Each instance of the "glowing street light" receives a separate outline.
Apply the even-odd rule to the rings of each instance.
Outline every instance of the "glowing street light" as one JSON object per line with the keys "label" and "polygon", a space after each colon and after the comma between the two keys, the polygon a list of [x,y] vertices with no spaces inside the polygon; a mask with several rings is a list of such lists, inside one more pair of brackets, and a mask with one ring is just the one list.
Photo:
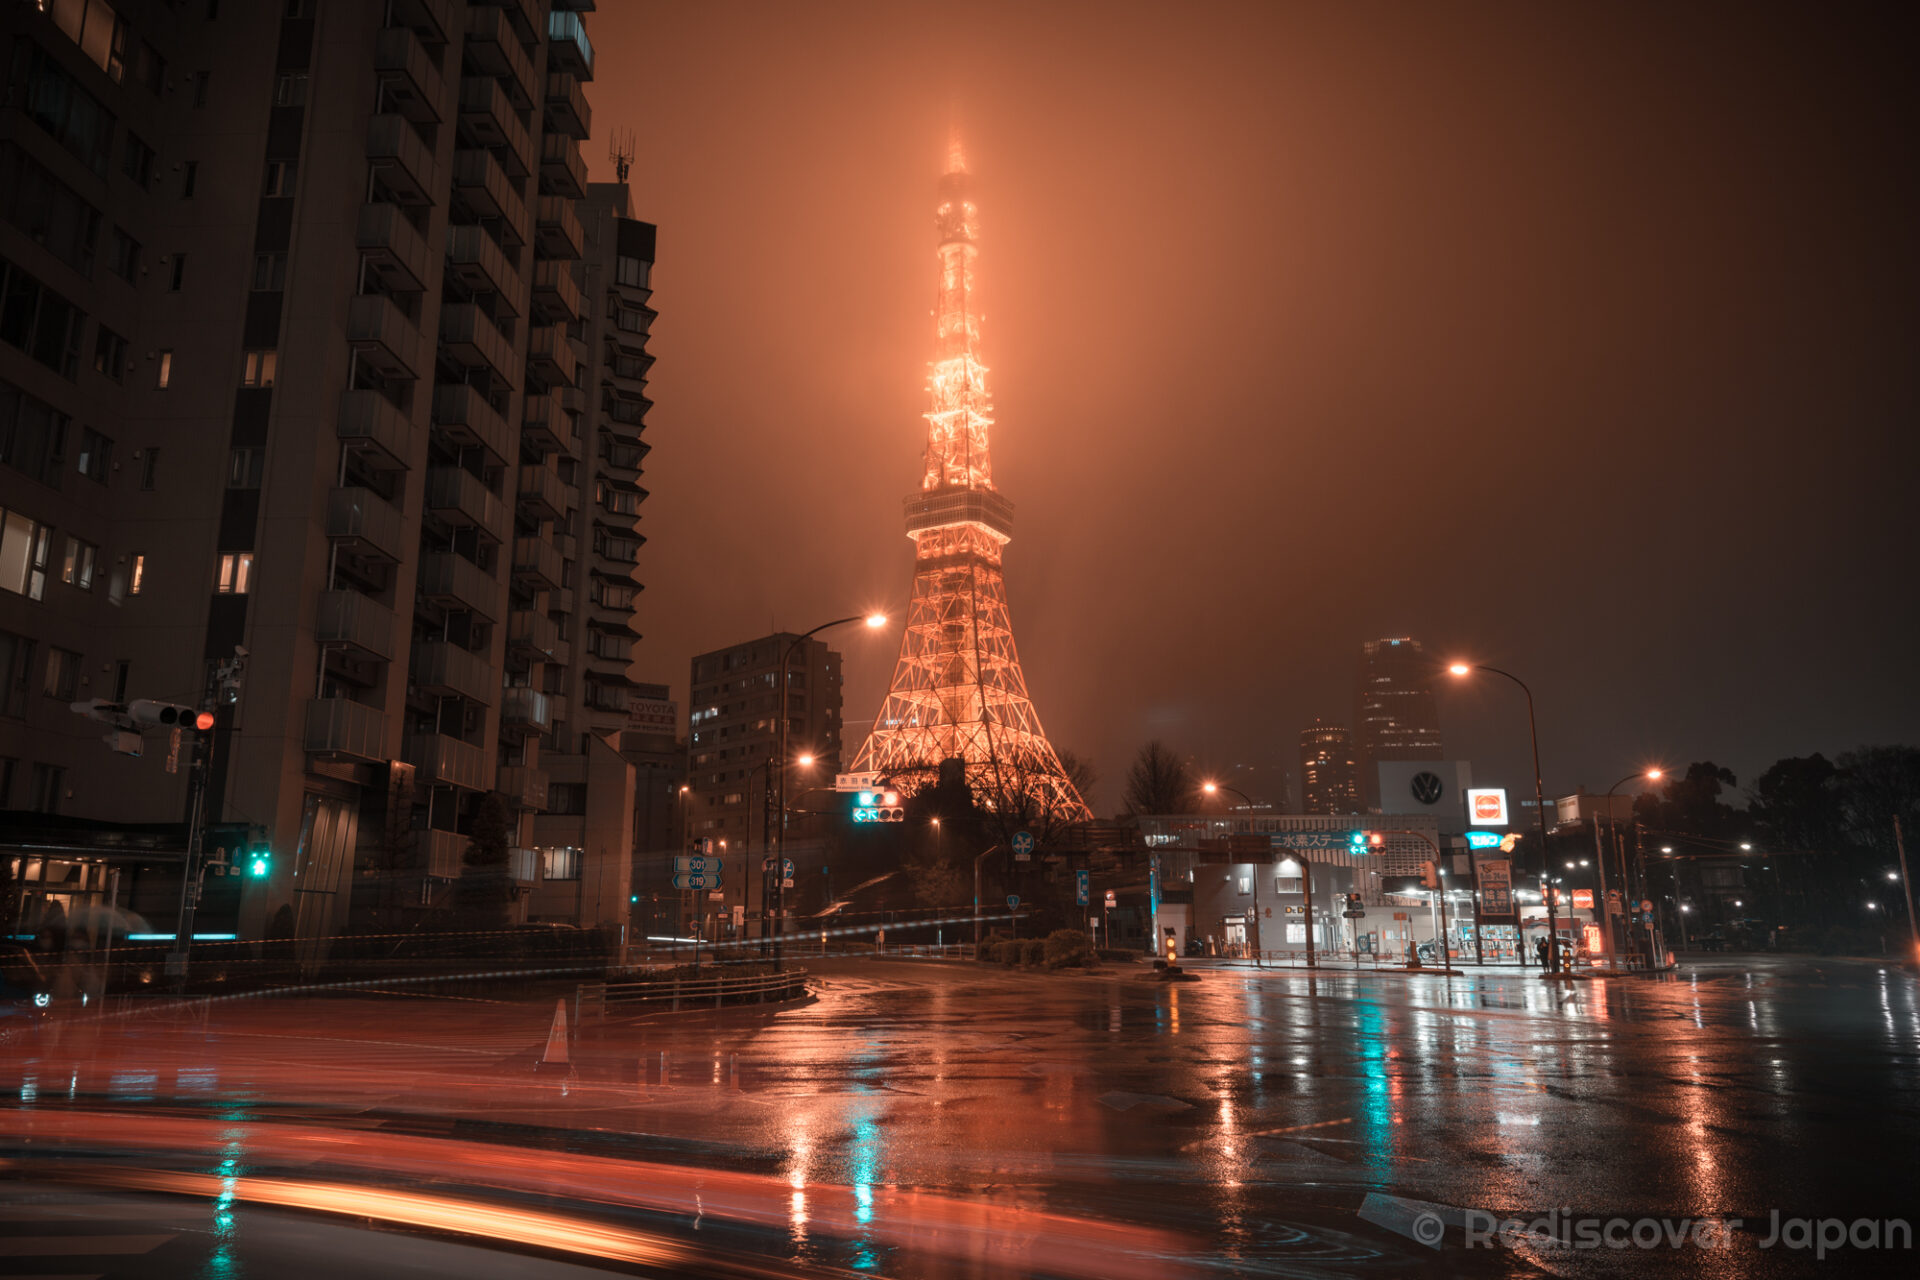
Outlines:
{"label": "glowing street light", "polygon": [[802,767],[810,767],[815,763],[815,758],[810,754],[803,754],[796,758],[795,763]]}

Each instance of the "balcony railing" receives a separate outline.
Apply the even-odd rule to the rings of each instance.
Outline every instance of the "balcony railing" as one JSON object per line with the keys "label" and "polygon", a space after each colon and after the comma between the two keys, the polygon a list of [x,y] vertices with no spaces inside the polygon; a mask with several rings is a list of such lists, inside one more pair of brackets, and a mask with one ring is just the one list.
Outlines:
{"label": "balcony railing", "polygon": [[562,408],[560,399],[551,391],[541,393],[528,392],[523,405],[523,440],[542,453],[558,451],[572,456],[578,451],[572,417]]}
{"label": "balcony railing", "polygon": [[384,202],[362,205],[357,223],[356,244],[369,263],[380,272],[387,286],[397,292],[418,293],[426,288],[429,261],[425,240],[403,214],[399,206]]}
{"label": "balcony railing", "polygon": [[528,209],[524,199],[513,185],[493,153],[479,148],[468,148],[455,152],[454,187],[471,208],[481,217],[498,219],[504,238],[515,247],[525,244],[528,236]]}
{"label": "balcony railing", "polygon": [[414,682],[422,692],[433,695],[457,695],[483,705],[492,705],[499,690],[499,674],[485,656],[467,651],[449,641],[417,641],[413,647],[411,673]]}
{"label": "balcony railing", "polygon": [[371,117],[369,124],[367,154],[377,170],[381,182],[402,202],[410,204],[432,203],[436,185],[436,170],[431,152],[404,115],[396,113],[383,113]]}
{"label": "balcony railing", "polygon": [[567,73],[554,72],[547,75],[545,102],[549,129],[561,131],[578,140],[584,140],[590,136],[591,109],[579,78]]}
{"label": "balcony railing", "polygon": [[518,384],[517,372],[514,368],[512,345],[489,316],[473,302],[442,305],[440,320],[440,345],[450,357],[465,367],[488,369],[512,387]]}
{"label": "balcony railing", "polygon": [[543,810],[547,807],[549,780],[547,772],[536,767],[523,765],[502,765],[499,769],[496,790],[506,797],[509,807],[522,810]]}
{"label": "balcony railing", "polygon": [[570,262],[559,260],[540,260],[535,263],[533,279],[533,303],[549,322],[566,322],[580,319],[583,314],[581,289],[574,277]]}
{"label": "balcony railing", "polygon": [[376,36],[374,66],[385,88],[385,102],[414,122],[437,122],[441,119],[443,82],[436,60],[428,54],[418,34],[407,26],[383,28]]}
{"label": "balcony railing", "polygon": [[405,415],[378,390],[360,389],[343,392],[337,423],[338,438],[355,444],[362,460],[378,470],[405,470],[409,467],[412,450],[412,428]]}
{"label": "balcony railing", "polygon": [[536,883],[540,880],[541,858],[539,850],[527,848],[512,848],[509,852],[510,873],[515,883],[526,884]]}
{"label": "balcony railing", "polygon": [[594,55],[583,21],[578,13],[556,11],[549,14],[548,23],[549,51],[549,69],[572,74],[584,80],[592,80]]}
{"label": "balcony railing", "polygon": [[469,837],[455,832],[430,829],[418,833],[425,875],[441,879],[458,879],[463,873],[465,853],[471,842]]}
{"label": "balcony railing", "polygon": [[573,199],[581,199],[585,194],[587,171],[577,141],[563,133],[553,132],[543,136],[541,151],[541,178],[540,187],[543,194],[558,195]]}
{"label": "balcony railing", "polygon": [[532,142],[527,130],[515,116],[512,102],[499,80],[489,77],[466,77],[461,83],[460,108],[462,122],[479,142],[493,149],[503,168],[512,178],[523,179],[529,174],[532,155]]}
{"label": "balcony railing", "polygon": [[512,570],[516,578],[534,585],[536,589],[553,589],[562,585],[563,572],[561,556],[551,542],[537,537],[517,537],[513,543]]}
{"label": "balcony railing", "polygon": [[578,504],[572,488],[564,483],[550,467],[543,465],[521,464],[517,496],[519,509],[537,519],[559,519]]}
{"label": "balcony railing", "polygon": [[368,365],[389,379],[417,379],[429,366],[419,330],[392,299],[384,296],[362,294],[349,301],[348,324],[348,343]]}
{"label": "balcony railing", "polygon": [[493,576],[465,557],[449,550],[425,553],[421,558],[417,594],[435,605],[466,610],[490,622],[496,621],[501,610],[503,593],[501,585]]}
{"label": "balcony railing", "polygon": [[532,729],[544,733],[552,728],[551,700],[545,693],[526,687],[512,687],[503,690],[501,709],[501,724],[503,731],[512,728]]}
{"label": "balcony railing", "polygon": [[490,461],[498,465],[518,455],[516,433],[478,390],[466,384],[445,384],[434,387],[433,419],[437,427],[457,444],[484,447],[490,455]]}
{"label": "balcony railing", "polygon": [[534,326],[530,328],[527,357],[529,370],[546,382],[571,386],[575,384],[578,372],[578,360],[569,338],[564,324]]}
{"label": "balcony railing", "polygon": [[326,521],[327,536],[334,541],[353,547],[361,553],[377,559],[398,563],[405,549],[402,536],[403,518],[398,510],[370,490],[358,486],[330,490]]}
{"label": "balcony railing", "polygon": [[426,474],[425,507],[453,526],[475,528],[496,545],[503,540],[508,518],[507,507],[500,497],[491,492],[479,478],[463,468],[452,466],[430,467]]}
{"label": "balcony railing", "polygon": [[425,781],[476,791],[488,790],[494,781],[487,751],[445,735],[428,733],[409,736],[406,740],[403,753],[405,760],[415,766],[418,777]]}
{"label": "balcony railing", "polygon": [[366,595],[350,589],[336,589],[321,592],[315,627],[315,639],[323,644],[342,644],[382,660],[390,660],[393,652],[394,615],[392,611]]}
{"label": "balcony railing", "polygon": [[486,229],[479,226],[448,226],[446,256],[449,270],[471,291],[496,295],[496,307],[509,315],[518,315],[521,289],[519,273]]}
{"label": "balcony railing", "polygon": [[550,661],[560,643],[558,624],[549,617],[531,610],[514,610],[509,614],[508,629],[508,648],[517,655],[538,661]]}
{"label": "balcony railing", "polygon": [[392,10],[394,22],[411,28],[434,43],[440,43],[457,34],[451,23],[451,0],[394,0]]}
{"label": "balcony railing", "polygon": [[531,104],[533,85],[532,64],[508,18],[500,7],[474,5],[469,8],[464,52],[466,61],[485,74],[507,76],[516,106],[524,109]]}
{"label": "balcony railing", "polygon": [[345,698],[309,699],[305,730],[305,751],[317,755],[375,761],[386,759],[385,732],[385,717],[380,708],[355,702]]}
{"label": "balcony railing", "polygon": [[561,196],[539,196],[535,224],[536,249],[540,256],[557,259],[577,259],[582,256],[583,232],[572,201]]}

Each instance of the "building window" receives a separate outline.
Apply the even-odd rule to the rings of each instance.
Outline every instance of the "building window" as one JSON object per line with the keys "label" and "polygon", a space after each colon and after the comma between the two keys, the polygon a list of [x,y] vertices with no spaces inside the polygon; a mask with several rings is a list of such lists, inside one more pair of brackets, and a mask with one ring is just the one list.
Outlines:
{"label": "building window", "polygon": [[619,329],[626,332],[643,333],[647,331],[647,318],[645,312],[637,308],[619,307],[616,313],[616,322]]}
{"label": "building window", "polygon": [[83,659],[82,655],[76,652],[52,646],[49,651],[44,677],[43,690],[46,696],[52,697],[64,702],[74,700],[77,696],[78,680]]}
{"label": "building window", "polygon": [[10,757],[0,757],[0,811],[11,807],[13,780],[18,761]]}
{"label": "building window", "polygon": [[126,339],[99,324],[96,330],[96,348],[94,366],[96,372],[115,382],[123,382],[128,348]]}
{"label": "building window", "polygon": [[549,783],[547,813],[552,814],[577,815],[586,813],[584,783]]}
{"label": "building window", "polygon": [[143,491],[151,491],[155,489],[157,476],[157,464],[160,451],[159,446],[150,446],[142,457],[142,465],[140,487]]}
{"label": "building window", "polygon": [[14,264],[0,258],[0,339],[72,381],[77,376],[81,336],[87,316],[78,307]]}
{"label": "building window", "polygon": [[35,640],[9,631],[0,631],[0,715],[15,718],[24,718],[27,702],[28,683],[35,652]]}
{"label": "building window", "polygon": [[116,662],[112,699],[117,702],[125,702],[129,681],[131,664],[130,660],[122,659]]}
{"label": "building window", "polygon": [[132,557],[129,585],[129,594],[138,595],[142,593],[144,582],[144,554],[137,554]]}
{"label": "building window", "polygon": [[64,786],[64,768],[44,763],[35,763],[33,767],[32,788],[29,805],[29,810],[49,814],[58,813]]}
{"label": "building window", "polygon": [[76,462],[76,468],[80,474],[101,484],[107,483],[111,469],[114,441],[89,427],[82,430],[81,447]]}
{"label": "building window", "polygon": [[132,283],[138,270],[141,246],[121,228],[116,226],[110,240],[108,268],[116,275]]}
{"label": "building window", "polygon": [[171,267],[169,286],[169,292],[178,292],[183,288],[186,259],[186,254],[182,252],[176,252],[173,256]]}
{"label": "building window", "polygon": [[7,382],[0,381],[0,460],[38,482],[54,487],[61,485],[69,419],[45,403]]}
{"label": "building window", "polygon": [[283,72],[278,75],[275,88],[274,105],[278,107],[299,107],[305,105],[307,94],[308,75],[303,72]]}
{"label": "building window", "polygon": [[243,385],[249,387],[270,387],[274,385],[277,360],[277,353],[273,350],[246,351],[243,375]]}
{"label": "building window", "polygon": [[72,535],[68,535],[62,570],[62,581],[81,590],[91,590],[98,549],[96,546]]}
{"label": "building window", "polygon": [[244,447],[231,450],[228,484],[229,489],[258,489],[261,484],[264,461],[264,449],[256,447]]}
{"label": "building window", "polygon": [[576,881],[580,879],[580,850],[576,847],[566,846],[562,847],[547,847],[542,849],[543,879],[550,881]]}
{"label": "building window", "polygon": [[624,286],[645,288],[648,281],[643,261],[635,257],[619,256],[616,260],[616,282]]}
{"label": "building window", "polygon": [[157,385],[158,389],[167,389],[170,384],[172,353],[171,349],[163,349],[158,352]]}
{"label": "building window", "polygon": [[0,588],[38,600],[43,598],[47,566],[50,558],[52,529],[17,511],[0,511]]}
{"label": "building window", "polygon": [[143,40],[135,62],[135,81],[157,96],[162,92],[165,80],[166,61],[152,44]]}
{"label": "building window", "polygon": [[194,196],[197,183],[197,173],[198,165],[197,161],[190,160],[183,163],[181,198],[190,198]]}
{"label": "building window", "polygon": [[144,190],[150,186],[156,153],[140,138],[129,130],[123,145],[123,174]]}
{"label": "building window", "polygon": [[286,253],[260,253],[255,255],[252,283],[252,290],[259,292],[278,292],[284,289],[286,262]]}
{"label": "building window", "polygon": [[222,594],[246,594],[249,590],[254,557],[253,553],[229,553],[221,556],[216,590]]}
{"label": "building window", "polygon": [[10,100],[24,106],[30,118],[102,179],[108,176],[114,116],[46,51],[30,43],[16,44]]}
{"label": "building window", "polygon": [[0,213],[29,237],[84,277],[91,274],[101,221],[100,213],[25,151],[9,143],[0,144]]}
{"label": "building window", "polygon": [[198,108],[204,107],[207,103],[210,81],[210,71],[202,70],[194,73],[193,90],[193,107]]}
{"label": "building window", "polygon": [[289,197],[293,194],[297,168],[297,161],[290,159],[277,159],[267,161],[262,194],[266,197]]}

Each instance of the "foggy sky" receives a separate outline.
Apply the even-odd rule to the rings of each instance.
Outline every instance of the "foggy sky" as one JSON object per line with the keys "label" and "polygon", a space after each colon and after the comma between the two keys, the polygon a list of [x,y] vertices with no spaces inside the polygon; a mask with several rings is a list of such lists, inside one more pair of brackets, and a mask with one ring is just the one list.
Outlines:
{"label": "foggy sky", "polygon": [[[1399,633],[1521,674],[1535,689],[1548,794],[1606,786],[1643,763],[1715,758],[1748,781],[1775,757],[1920,736],[1910,522],[1919,380],[1910,38],[1868,11],[1653,5],[1145,5],[670,4],[615,0],[594,17],[593,176],[609,179],[608,131],[635,130],[635,212],[659,225],[638,677],[672,683],[683,707],[692,653],[878,606],[902,614],[912,571],[900,504],[919,478],[935,280],[932,211],[949,119],[961,122],[982,213],[983,346],[997,403],[995,481],[1017,506],[1006,571],[1022,663],[1050,738],[1094,761],[1104,813],[1138,744],[1158,735],[1262,799],[1265,777],[1295,767],[1299,727],[1317,715],[1348,724],[1359,641]],[[1442,729],[1480,781],[1530,790],[1524,702],[1509,684],[1443,690]],[[842,631],[849,757],[878,706],[896,654],[898,631]]]}

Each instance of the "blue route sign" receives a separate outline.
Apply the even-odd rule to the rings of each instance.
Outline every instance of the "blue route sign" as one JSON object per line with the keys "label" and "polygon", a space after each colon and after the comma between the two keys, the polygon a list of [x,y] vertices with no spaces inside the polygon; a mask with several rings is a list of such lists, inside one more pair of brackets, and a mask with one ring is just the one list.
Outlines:
{"label": "blue route sign", "polygon": [[1077,870],[1076,875],[1076,885],[1077,905],[1085,906],[1090,904],[1090,870]]}
{"label": "blue route sign", "polygon": [[1006,898],[1009,909],[1017,909],[1020,899],[1018,895],[1010,895]]}
{"label": "blue route sign", "polygon": [[1015,855],[1029,855],[1034,851],[1035,841],[1033,835],[1027,831],[1015,832],[1012,838],[1012,847]]}
{"label": "blue route sign", "polygon": [[722,868],[722,860],[716,857],[678,855],[674,860],[674,870],[679,873],[693,873],[720,872]]}
{"label": "blue route sign", "polygon": [[702,874],[691,873],[674,875],[672,882],[675,889],[688,890],[704,890],[719,889],[721,885],[721,876],[717,872]]}

